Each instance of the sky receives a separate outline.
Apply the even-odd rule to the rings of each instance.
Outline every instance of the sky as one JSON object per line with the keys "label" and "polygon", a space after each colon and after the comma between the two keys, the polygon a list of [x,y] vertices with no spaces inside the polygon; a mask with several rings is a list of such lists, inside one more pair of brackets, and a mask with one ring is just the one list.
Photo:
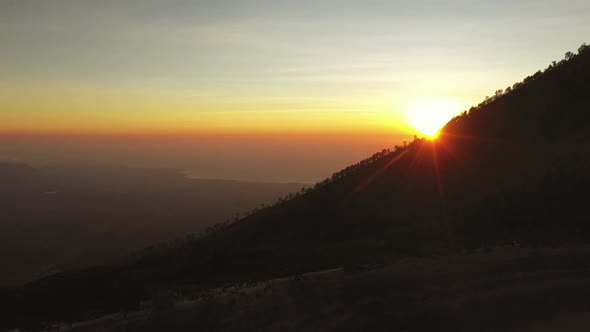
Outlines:
{"label": "sky", "polygon": [[[92,146],[117,146],[114,135],[124,141],[162,142],[216,146],[222,150],[237,146],[248,147],[252,158],[268,160],[271,142],[314,152],[293,161],[316,161],[321,152],[350,149],[325,167],[337,168],[422,132],[426,124],[441,126],[454,115],[480,102],[485,96],[510,85],[562,58],[565,51],[575,51],[590,35],[590,3],[586,0],[485,1],[469,0],[434,1],[268,0],[235,1],[73,0],[0,0],[0,135],[13,137],[0,142],[0,158],[38,158],[32,151],[41,136],[63,143],[65,135],[78,144],[80,151],[92,152]],[[320,170],[305,175],[287,172],[274,180],[319,179]],[[157,166],[194,167],[177,161]],[[252,170],[239,178],[258,178],[255,166]],[[217,175],[195,171],[197,175],[231,177],[231,172]],[[192,159],[218,158],[201,152]],[[23,138],[18,145],[11,139],[17,136]],[[237,162],[230,158],[222,162]]]}

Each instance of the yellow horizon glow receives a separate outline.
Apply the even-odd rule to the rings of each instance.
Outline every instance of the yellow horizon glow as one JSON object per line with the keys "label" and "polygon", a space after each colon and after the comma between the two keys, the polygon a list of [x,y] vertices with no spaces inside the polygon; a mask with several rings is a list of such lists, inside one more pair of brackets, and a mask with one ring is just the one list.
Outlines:
{"label": "yellow horizon glow", "polygon": [[6,97],[2,105],[3,110],[0,114],[0,134],[104,135],[191,135],[195,134],[216,135],[262,135],[272,136],[287,134],[314,136],[323,134],[339,136],[348,135],[408,135],[419,134],[431,137],[449,120],[467,106],[467,102],[444,97],[416,97],[415,92],[409,96],[367,95],[361,94],[338,98],[316,97],[275,97],[256,95],[217,95],[194,98],[181,93],[151,89],[126,89],[119,87],[54,85],[44,89],[36,84],[24,84],[15,86],[5,85]]}
{"label": "yellow horizon glow", "polygon": [[382,102],[383,106],[365,105],[353,99],[350,105],[329,105],[325,107],[311,107],[300,101],[294,99],[291,105],[281,105],[275,108],[265,99],[244,101],[237,98],[226,98],[215,103],[209,100],[181,102],[173,98],[151,98],[146,94],[147,101],[132,95],[125,101],[109,96],[72,96],[59,91],[51,96],[38,95],[33,98],[14,98],[3,104],[4,111],[0,113],[0,133],[111,134],[181,134],[204,133],[210,134],[281,133],[306,133],[310,134],[325,133],[377,133],[400,132],[398,128],[401,121],[387,109],[387,102]]}

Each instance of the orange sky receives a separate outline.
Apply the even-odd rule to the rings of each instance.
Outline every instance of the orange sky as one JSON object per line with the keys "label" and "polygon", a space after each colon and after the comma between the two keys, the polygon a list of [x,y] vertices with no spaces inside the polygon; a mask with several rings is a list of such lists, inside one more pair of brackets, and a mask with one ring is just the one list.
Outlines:
{"label": "orange sky", "polygon": [[[571,1],[567,6],[559,1],[486,2],[454,0],[444,4],[413,2],[362,2],[347,0],[331,1],[275,2],[267,0],[218,2],[191,2],[172,0],[164,3],[137,1],[99,3],[56,0],[44,2],[12,2],[0,8],[0,30],[3,42],[0,72],[0,132],[153,133],[252,133],[263,132],[414,133],[425,127],[441,126],[452,116],[481,101],[484,97],[521,79],[561,57],[564,51],[575,49],[590,32],[590,23],[586,20],[590,7],[586,1]],[[506,16],[507,12],[519,14],[517,22]]]}
{"label": "orange sky", "polygon": [[[3,43],[0,64],[0,135],[22,135],[21,151],[3,141],[0,158],[34,158],[32,151],[56,159],[35,147],[43,136],[56,144],[45,148],[59,150],[69,144],[63,137],[88,144],[88,150],[117,135],[123,145],[142,137],[144,154],[156,140],[173,137],[197,144],[233,137],[236,147],[245,142],[262,150],[249,149],[252,158],[268,158],[278,146],[264,145],[262,139],[285,144],[300,152],[321,149],[305,158],[297,157],[291,162],[322,161],[338,168],[416,134],[431,134],[455,115],[495,93],[563,57],[563,52],[576,49],[590,33],[590,1],[509,1],[356,1],[352,0],[250,1],[73,1],[0,1],[0,37]],[[349,147],[356,152],[341,153],[338,161],[325,161],[318,156]],[[325,174],[319,173],[293,174],[292,179],[320,178]],[[182,166],[179,155],[171,165]],[[240,177],[258,177],[254,171]],[[275,178],[290,179],[288,173]],[[195,159],[214,157],[201,154]],[[216,176],[207,170],[204,176]]]}

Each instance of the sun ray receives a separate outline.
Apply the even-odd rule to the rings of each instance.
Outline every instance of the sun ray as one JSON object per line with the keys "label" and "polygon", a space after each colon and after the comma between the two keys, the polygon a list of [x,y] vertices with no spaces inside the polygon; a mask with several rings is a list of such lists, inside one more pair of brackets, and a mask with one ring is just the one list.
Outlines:
{"label": "sun ray", "polygon": [[403,157],[408,151],[407,149],[406,149],[395,157],[390,160],[380,169],[376,172],[360,183],[353,189],[352,193],[354,194],[364,189],[372,182],[379,177],[391,166]]}

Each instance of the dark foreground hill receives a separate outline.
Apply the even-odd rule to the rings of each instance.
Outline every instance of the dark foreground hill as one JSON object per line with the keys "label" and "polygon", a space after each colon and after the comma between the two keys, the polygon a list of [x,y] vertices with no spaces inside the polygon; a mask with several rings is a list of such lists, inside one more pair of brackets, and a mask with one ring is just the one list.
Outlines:
{"label": "dark foreground hill", "polygon": [[[590,212],[586,207],[586,194],[590,184],[590,127],[590,50],[583,46],[576,55],[568,54],[566,59],[516,84],[449,122],[435,142],[417,139],[406,147],[400,147],[391,152],[385,151],[340,172],[309,190],[289,197],[273,206],[257,211],[235,223],[220,226],[217,231],[173,249],[152,253],[129,264],[63,273],[31,283],[21,288],[5,290],[3,298],[11,325],[18,326],[44,321],[74,321],[107,313],[138,307],[140,300],[148,300],[160,289],[181,289],[183,285],[191,285],[191,289],[205,289],[230,283],[274,278],[333,268],[343,268],[348,271],[361,267],[391,265],[406,257],[425,257],[457,255],[466,251],[505,245],[518,246],[569,246],[590,241]],[[425,319],[438,317],[451,329],[462,322],[452,312],[418,308],[414,320],[397,320],[394,314],[388,324],[401,326],[406,329],[429,330],[427,325],[420,325]],[[533,255],[531,263],[511,265],[510,275],[517,275],[520,283],[526,283],[521,274],[532,273],[532,277],[551,282],[547,275],[535,273],[544,267],[544,259]],[[358,310],[396,310],[374,291],[375,299],[355,304]],[[567,279],[571,273],[588,273],[583,258],[557,269]],[[421,287],[444,288],[448,286],[443,276],[420,283]],[[504,294],[498,305],[508,303],[520,293]],[[293,316],[291,322],[305,320],[307,316]],[[492,310],[494,301],[480,306]],[[310,330],[314,330],[314,317],[309,318]],[[370,326],[371,319],[367,318],[362,325]],[[482,299],[493,299],[494,295],[487,294]],[[529,298],[528,303],[537,302],[538,298]],[[501,292],[511,292],[509,285]],[[524,319],[534,316],[534,309]],[[470,295],[468,284],[463,291]],[[302,330],[291,327],[282,330]],[[482,269],[493,268],[483,264]]]}
{"label": "dark foreground hill", "polygon": [[368,270],[350,269],[335,269],[242,285],[237,288],[227,287],[180,295],[164,292],[154,295],[153,307],[134,312],[110,315],[93,322],[74,323],[73,329],[80,332],[209,331],[237,332],[244,331],[476,331],[584,332],[590,323],[590,307],[586,300],[590,293],[589,246],[576,246],[544,248],[504,246],[438,257],[404,259],[389,265]]}

